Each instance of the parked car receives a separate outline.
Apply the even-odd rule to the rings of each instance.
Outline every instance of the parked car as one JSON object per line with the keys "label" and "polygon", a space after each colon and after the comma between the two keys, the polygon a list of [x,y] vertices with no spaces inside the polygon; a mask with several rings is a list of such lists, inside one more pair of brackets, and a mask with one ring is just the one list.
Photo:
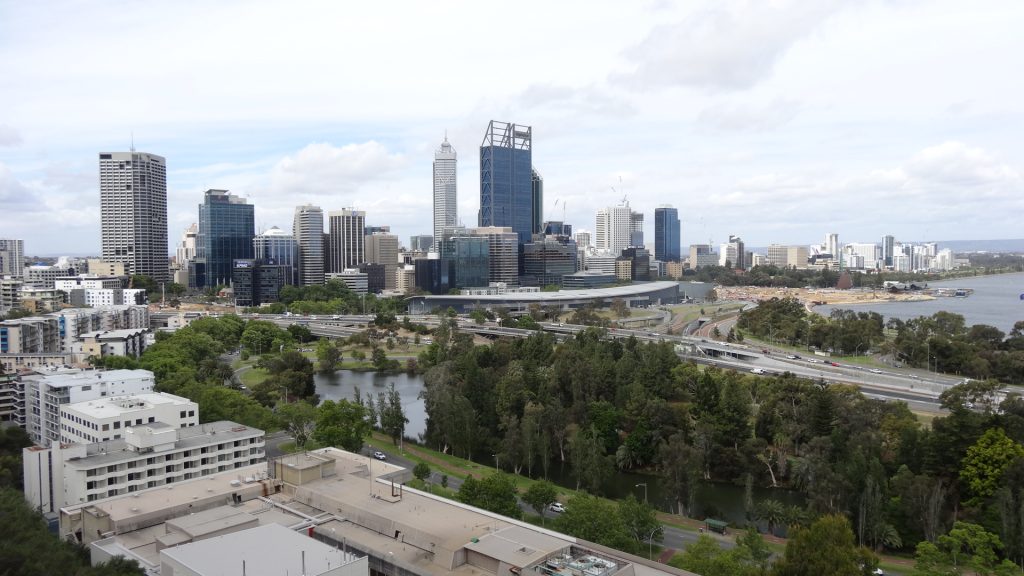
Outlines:
{"label": "parked car", "polygon": [[381,461],[385,461],[387,458],[385,454],[380,451],[376,451],[372,454],[374,458]]}
{"label": "parked car", "polygon": [[557,513],[564,513],[566,510],[565,506],[559,502],[554,502],[549,505],[549,511]]}

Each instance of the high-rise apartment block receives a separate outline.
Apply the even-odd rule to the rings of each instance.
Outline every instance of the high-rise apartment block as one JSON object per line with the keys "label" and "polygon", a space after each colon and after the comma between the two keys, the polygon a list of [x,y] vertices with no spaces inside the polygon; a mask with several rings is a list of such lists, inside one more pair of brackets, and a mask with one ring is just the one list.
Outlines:
{"label": "high-rise apartment block", "polygon": [[[433,239],[440,239],[444,228],[456,226],[457,222],[457,154],[446,138],[435,152],[433,167]],[[427,250],[432,249],[430,245],[423,247],[422,242],[422,236],[420,242],[412,242],[420,246],[413,246],[412,249]]]}
{"label": "high-rise apartment block", "polygon": [[655,259],[664,262],[670,262],[679,261],[681,257],[681,237],[680,222],[677,209],[668,205],[655,208]]}
{"label": "high-rise apartment block", "polygon": [[829,233],[824,236],[826,237],[822,246],[823,252],[830,255],[834,258],[838,258],[840,252],[839,241],[839,235],[836,233]]}
{"label": "high-rise apartment block", "polygon": [[632,212],[626,202],[622,205],[604,208],[597,211],[594,243],[598,250],[609,251],[616,255],[629,246],[631,237]]}
{"label": "high-rise apartment block", "polygon": [[152,154],[132,152],[99,153],[99,180],[101,200],[101,237],[103,260],[124,262],[127,274],[149,276],[157,282],[166,282],[169,278],[167,216],[166,162],[163,157]]}
{"label": "high-rise apartment block", "polygon": [[253,255],[253,238],[255,234],[254,207],[243,198],[232,194],[225,190],[210,189],[205,192],[203,203],[199,205],[199,231],[197,243],[197,260],[205,263],[205,277],[203,282],[193,281],[195,287],[210,287],[230,284],[234,260],[239,259],[251,259]]}
{"label": "high-rise apartment block", "polygon": [[519,245],[531,241],[535,220],[533,210],[532,127],[491,120],[480,148],[480,202],[479,227],[510,227],[517,234]]}
{"label": "high-rise apartment block", "polygon": [[311,205],[296,206],[293,224],[293,236],[297,245],[298,257],[298,270],[297,275],[298,285],[322,285],[325,281],[325,257],[323,212],[320,207]]}
{"label": "high-rise apartment block", "polygon": [[0,238],[0,276],[11,276],[21,278],[24,272],[24,242],[20,239],[4,239]]}
{"label": "high-rise apartment block", "polygon": [[749,267],[747,261],[747,254],[745,250],[745,245],[740,237],[730,235],[727,243],[721,245],[721,250],[719,258],[719,266],[729,266],[734,269],[745,269]]}
{"label": "high-rise apartment block", "polygon": [[366,261],[365,246],[365,212],[352,209],[329,212],[329,231],[327,252],[329,256],[327,271],[331,273],[340,273],[347,269],[352,269]]}
{"label": "high-rise apartment block", "polygon": [[893,267],[893,262],[895,239],[893,235],[885,235],[882,237],[881,250],[881,258],[885,267]]}

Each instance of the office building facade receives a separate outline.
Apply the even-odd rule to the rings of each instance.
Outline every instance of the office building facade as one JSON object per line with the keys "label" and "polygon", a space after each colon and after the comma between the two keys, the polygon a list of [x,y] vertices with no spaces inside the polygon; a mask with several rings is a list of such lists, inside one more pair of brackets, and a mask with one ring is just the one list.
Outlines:
{"label": "office building facade", "polygon": [[480,227],[509,227],[518,235],[518,245],[530,242],[534,227],[532,169],[532,127],[491,120],[480,148],[480,209],[478,222]]}
{"label": "office building facade", "polygon": [[463,288],[487,286],[490,278],[490,246],[489,239],[484,236],[464,234],[451,236],[445,239],[442,251],[444,258],[452,262],[452,274],[450,282],[452,288]]}
{"label": "office building facade", "polygon": [[252,307],[279,301],[281,288],[285,285],[285,277],[290,274],[290,268],[256,259],[241,259],[234,261],[232,272],[232,284],[234,291],[235,306]]}
{"label": "office building facade", "polygon": [[534,241],[523,246],[523,263],[524,271],[522,279],[524,285],[544,287],[549,285],[562,286],[563,277],[576,273],[577,268],[577,247],[575,241],[566,236],[548,236]]}
{"label": "office building facade", "polygon": [[297,283],[296,275],[297,269],[298,250],[294,236],[275,226],[254,237],[253,241],[254,247],[254,258],[262,264],[283,267],[283,280],[286,285],[293,285]]}
{"label": "office building facade", "polygon": [[139,274],[149,276],[159,283],[169,279],[167,215],[166,162],[160,155],[132,152],[99,153],[99,182],[101,201],[101,236],[102,256],[104,260],[123,262],[128,275]]}
{"label": "office building facade", "polygon": [[543,219],[544,179],[539,172],[533,168],[531,178],[531,202],[533,218],[533,234],[544,234]]}
{"label": "office building facade", "polygon": [[203,203],[199,205],[199,220],[196,258],[205,262],[205,283],[201,287],[211,287],[230,284],[234,261],[238,259],[253,259],[253,239],[255,235],[254,206],[247,203],[245,199],[232,194],[225,190],[210,189],[205,192]]}
{"label": "office building facade", "polygon": [[325,252],[323,212],[320,207],[311,205],[296,206],[293,222],[293,235],[297,248],[297,284],[301,286],[310,285],[322,285],[325,281]]}
{"label": "office building facade", "polygon": [[398,264],[399,241],[398,236],[387,233],[375,233],[365,236],[365,263],[378,264],[383,265],[384,275],[384,289],[391,290],[396,289],[396,276]]}
{"label": "office building facade", "polygon": [[365,254],[365,212],[350,209],[329,212],[329,223],[328,246],[327,250],[329,257],[327,272],[334,273],[340,273],[347,269],[352,269],[366,261]]}
{"label": "office building facade", "polygon": [[662,206],[655,209],[655,259],[664,262],[674,262],[681,260],[681,237],[680,222],[677,209],[670,206]]}
{"label": "office building facade", "polygon": [[630,245],[631,238],[632,212],[627,204],[604,208],[597,211],[594,242],[597,250],[607,251],[618,254]]}
{"label": "office building facade", "polygon": [[[457,225],[457,154],[446,137],[439,148],[435,151],[433,167],[433,239],[440,239],[444,227],[452,227]],[[413,237],[421,239],[412,248],[426,251],[431,249],[432,245],[422,242],[422,237]]]}

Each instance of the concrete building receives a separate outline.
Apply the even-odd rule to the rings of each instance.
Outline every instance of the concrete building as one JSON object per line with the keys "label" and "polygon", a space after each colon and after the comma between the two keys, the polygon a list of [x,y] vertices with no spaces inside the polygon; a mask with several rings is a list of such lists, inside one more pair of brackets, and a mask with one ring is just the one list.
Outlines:
{"label": "concrete building", "polygon": [[148,307],[144,305],[113,305],[90,308],[70,308],[48,315],[57,319],[58,329],[60,336],[60,351],[68,352],[72,351],[74,344],[81,339],[81,335],[92,332],[131,329],[147,329],[149,325],[149,314]]}
{"label": "concrete building", "polygon": [[21,277],[0,277],[0,314],[4,314],[12,308],[16,308],[20,306],[21,289],[25,283]]}
{"label": "concrete building", "polygon": [[17,374],[13,373],[0,374],[0,426],[9,423],[24,427],[25,424],[24,417],[24,396],[23,387]]}
{"label": "concrete building", "polygon": [[788,246],[775,244],[771,244],[767,247],[766,256],[766,260],[769,265],[780,267],[786,267],[787,255]]}
{"label": "concrete building", "polygon": [[24,273],[25,264],[24,259],[24,241],[21,239],[8,239],[0,238],[0,276],[8,276],[21,278]]}
{"label": "concrete building", "polygon": [[634,271],[632,258],[618,257],[615,262],[615,276],[617,281],[627,282],[631,281]]}
{"label": "concrete building", "polygon": [[127,277],[123,262],[110,262],[99,259],[87,259],[86,271],[90,276],[109,277]]}
{"label": "concrete building", "polygon": [[678,261],[674,262],[669,262],[665,263],[665,276],[675,279],[679,279],[683,277],[683,272],[685,267],[682,261]]}
{"label": "concrete building", "polygon": [[97,289],[83,289],[78,288],[67,291],[70,304],[79,306],[100,307],[130,305],[142,305],[147,303],[147,294],[145,289],[131,288]]}
{"label": "concrete building", "polygon": [[146,347],[147,337],[149,330],[145,328],[135,328],[118,330],[100,331],[82,334],[79,342],[75,344],[72,350],[75,356],[76,361],[85,362],[91,357],[101,358],[109,356],[125,356],[137,359],[141,356]]}
{"label": "concrete building", "polygon": [[131,152],[99,153],[99,183],[101,200],[102,260],[124,263],[127,275],[141,274],[151,277],[158,283],[167,282],[169,277],[168,253],[166,163],[163,157],[146,153]]}
{"label": "concrete building", "polygon": [[161,421],[173,428],[184,428],[199,425],[198,405],[189,399],[165,393],[142,393],[122,396],[102,397],[97,399],[63,405],[60,409],[60,443],[65,444],[77,443],[86,444],[120,439],[130,427]]}
{"label": "concrete building", "polygon": [[133,425],[123,431],[124,437],[116,440],[86,444],[55,444],[49,447],[32,447],[23,449],[23,467],[25,475],[25,498],[32,506],[42,512],[55,512],[66,506],[92,502],[156,487],[174,484],[208,475],[253,465],[265,460],[264,431],[228,421],[178,428],[162,422],[155,421]]}
{"label": "concrete building", "polygon": [[575,233],[574,238],[577,244],[581,248],[587,248],[592,247],[592,237],[590,232],[585,230],[580,230]]}
{"label": "concrete building", "polygon": [[606,274],[598,272],[589,272],[581,271],[563,276],[562,281],[562,290],[586,290],[602,288],[613,286],[618,280],[614,274]]}
{"label": "concrete building", "polygon": [[68,277],[59,277],[55,279],[54,288],[67,292],[69,292],[74,289],[112,289],[123,288],[127,283],[127,278],[120,276],[102,276],[91,274],[80,274],[80,275]]}
{"label": "concrete building", "polygon": [[611,275],[615,275],[616,271],[616,262],[618,255],[605,252],[595,252],[597,253],[587,254],[585,264],[585,271]]}
{"label": "concrete building", "polygon": [[491,226],[469,229],[469,235],[486,238],[488,245],[489,268],[488,283],[504,283],[510,285],[518,285],[519,265],[519,250],[520,236],[510,227]]}
{"label": "concrete building", "polygon": [[30,375],[23,378],[25,395],[26,431],[36,444],[47,447],[61,439],[60,413],[62,405],[97,400],[104,397],[154,392],[155,383],[153,373],[146,370],[112,370],[108,371],[90,370],[86,371],[74,370]]}
{"label": "concrete building", "polygon": [[618,206],[603,208],[597,211],[594,241],[596,249],[600,251],[606,251],[617,254],[630,245],[631,221],[632,212],[627,203]]}
{"label": "concrete building", "polygon": [[52,287],[46,288],[24,286],[21,288],[20,301],[20,307],[33,313],[45,313],[60,310],[66,302],[66,295],[64,292]]}
{"label": "concrete building", "polygon": [[808,267],[809,251],[808,246],[791,246],[787,247],[786,264],[789,267],[800,269],[804,269]]}
{"label": "concrete building", "polygon": [[827,233],[825,236],[822,246],[822,251],[837,258],[840,253],[839,235],[836,233]]}
{"label": "concrete building", "polygon": [[0,321],[0,354],[39,353],[53,353],[61,351],[61,341],[57,317],[49,316],[36,316]]}
{"label": "concrete building", "polygon": [[[843,246],[844,258],[844,265],[848,268],[873,270],[879,267],[880,254],[879,247],[873,243],[850,243]],[[859,266],[855,266],[853,259],[848,261],[845,259],[852,256],[857,257]]]}
{"label": "concrete building", "polygon": [[396,287],[396,275],[398,264],[399,241],[398,236],[387,233],[376,233],[365,236],[365,263],[384,265],[384,289],[393,291]]}
{"label": "concrete building", "polygon": [[727,243],[722,244],[718,264],[721,266],[728,266],[734,269],[747,269],[746,254],[744,243],[739,237],[730,235]]}
{"label": "concrete building", "polygon": [[434,236],[428,235],[414,235],[410,237],[410,242],[409,249],[414,252],[427,252],[432,249],[434,242]]}
{"label": "concrete building", "polygon": [[332,272],[327,275],[328,280],[340,280],[350,290],[358,294],[367,294],[369,289],[368,273],[361,272],[356,268],[350,268],[336,273]]}
{"label": "concrete building", "polygon": [[329,212],[329,245],[326,249],[329,259],[326,271],[330,273],[339,273],[349,269],[353,269],[361,263],[366,262],[365,231],[366,212],[351,209]]}
{"label": "concrete building", "polygon": [[402,294],[408,294],[415,289],[415,266],[411,264],[406,264],[397,270],[396,277],[396,291]]}
{"label": "concrete building", "polygon": [[296,206],[293,224],[293,236],[295,240],[297,249],[297,282],[299,286],[312,285],[322,285],[325,281],[325,253],[323,212],[320,207],[310,205]]}
{"label": "concrete building", "polygon": [[689,264],[691,269],[696,269],[708,266],[713,266],[719,264],[718,254],[714,253],[710,245],[700,244],[690,245],[689,256]]}
{"label": "concrete building", "polygon": [[77,270],[73,267],[66,265],[37,265],[27,266],[24,270],[24,285],[39,288],[54,288],[57,279],[63,277],[72,276],[76,274]]}
{"label": "concrete building", "polygon": [[523,245],[523,271],[522,284],[533,286],[561,286],[562,278],[566,275],[574,274],[577,270],[577,248],[575,242],[567,236],[537,236],[534,241]]}
{"label": "concrete building", "polygon": [[457,154],[455,150],[449,143],[445,134],[445,139],[435,152],[433,166],[433,236],[428,243],[422,236],[416,236],[411,244],[412,250],[431,250],[434,238],[441,239],[444,227],[453,227],[457,225]]}

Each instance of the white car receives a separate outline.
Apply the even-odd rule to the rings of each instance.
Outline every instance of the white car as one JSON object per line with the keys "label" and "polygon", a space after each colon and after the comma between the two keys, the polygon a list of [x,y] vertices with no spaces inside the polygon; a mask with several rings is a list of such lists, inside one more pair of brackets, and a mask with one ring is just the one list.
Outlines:
{"label": "white car", "polygon": [[869,370],[869,371],[874,374],[881,374],[882,372],[881,370],[876,368],[873,368]]}
{"label": "white car", "polygon": [[374,458],[381,461],[385,461],[387,458],[385,454],[380,451],[376,451],[372,454]]}
{"label": "white car", "polygon": [[565,506],[559,502],[554,502],[549,505],[549,511],[557,513],[564,513],[566,510]]}
{"label": "white car", "polygon": [[765,374],[765,370],[760,368],[754,368],[749,371],[754,374],[761,375]]}

